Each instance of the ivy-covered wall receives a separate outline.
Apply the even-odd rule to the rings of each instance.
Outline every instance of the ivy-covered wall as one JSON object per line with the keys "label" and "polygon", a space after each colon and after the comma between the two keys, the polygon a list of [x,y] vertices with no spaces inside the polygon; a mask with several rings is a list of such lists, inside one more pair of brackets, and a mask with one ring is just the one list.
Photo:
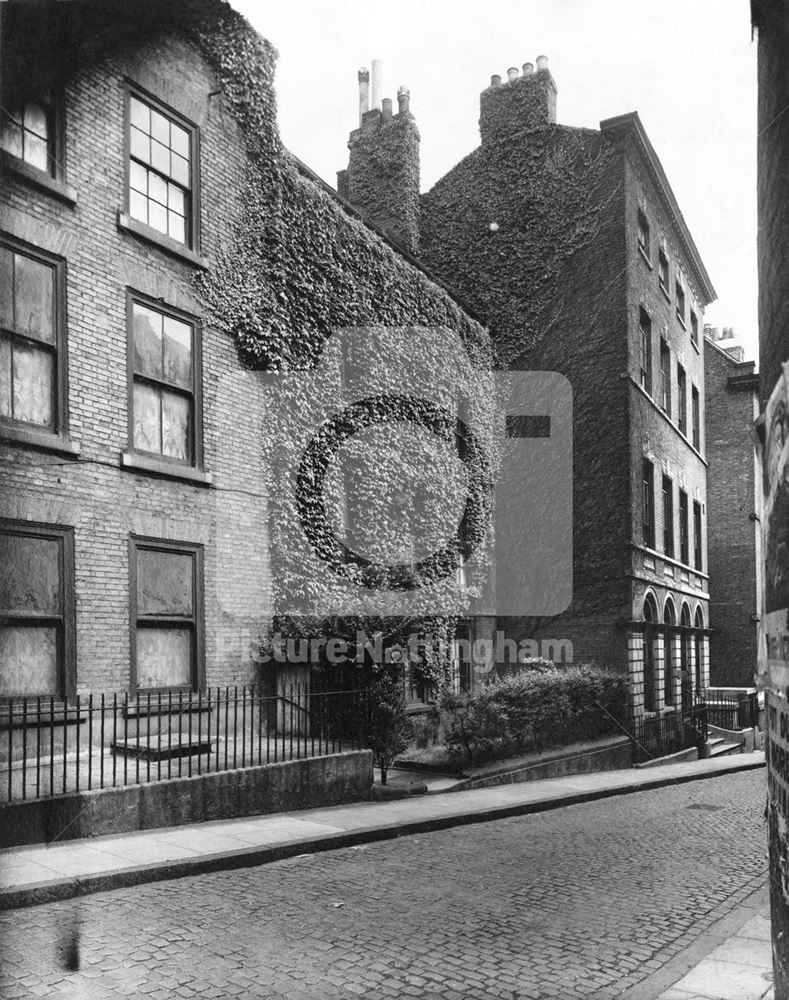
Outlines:
{"label": "ivy-covered wall", "polygon": [[622,662],[625,647],[615,622],[630,616],[627,602],[631,497],[629,475],[627,390],[623,379],[628,363],[623,157],[597,132],[551,124],[550,93],[535,77],[487,89],[482,95],[481,144],[421,198],[421,253],[423,260],[488,322],[498,359],[507,366],[560,371],[569,379],[573,392],[574,424],[573,550],[574,558],[573,603],[564,615],[545,621],[508,621],[507,630],[519,635],[560,636],[574,642],[576,658]]}

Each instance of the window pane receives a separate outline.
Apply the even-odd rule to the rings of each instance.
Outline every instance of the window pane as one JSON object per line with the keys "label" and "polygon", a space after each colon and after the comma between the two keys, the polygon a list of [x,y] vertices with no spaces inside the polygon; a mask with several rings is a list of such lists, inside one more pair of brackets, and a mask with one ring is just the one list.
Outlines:
{"label": "window pane", "polygon": [[12,374],[11,345],[9,340],[3,336],[0,340],[0,416],[12,417]]}
{"label": "window pane", "polygon": [[147,185],[148,171],[139,163],[132,161],[130,164],[130,187],[143,194],[147,194]]}
{"label": "window pane", "polygon": [[168,193],[167,189],[168,187],[167,182],[157,175],[152,172],[149,176],[149,187],[148,191],[149,197],[163,205],[167,204]]}
{"label": "window pane", "polygon": [[130,116],[131,124],[136,127],[147,133],[150,131],[150,112],[148,106],[134,96],[130,97]]}
{"label": "window pane", "polygon": [[156,169],[166,175],[170,174],[170,153],[168,147],[152,139],[151,146],[151,165]]}
{"label": "window pane", "polygon": [[171,123],[171,133],[170,137],[171,149],[182,157],[189,158],[189,133],[175,123]]}
{"label": "window pane", "polygon": [[156,378],[162,378],[162,318],[161,314],[138,303],[133,303],[133,328],[134,368],[136,372]]}
{"label": "window pane", "polygon": [[147,135],[136,128],[131,127],[130,146],[131,155],[141,160],[146,163],[150,163],[150,140]]}
{"label": "window pane", "polygon": [[53,387],[53,357],[49,352],[17,341],[13,347],[13,415],[16,420],[49,427],[53,425],[52,391]]}
{"label": "window pane", "polygon": [[149,201],[148,205],[149,215],[148,221],[150,226],[165,234],[167,233],[167,209],[163,206],[153,201]]}
{"label": "window pane", "polygon": [[17,157],[22,158],[23,154],[22,129],[11,121],[4,121],[0,130],[0,146]]}
{"label": "window pane", "polygon": [[190,459],[189,441],[190,437],[190,401],[181,396],[166,392],[162,392],[162,436],[163,442],[162,451],[164,455],[186,461]]}
{"label": "window pane", "polygon": [[0,247],[0,325],[7,328],[13,326],[13,253],[5,247]]}
{"label": "window pane", "polygon": [[47,695],[57,695],[57,636],[55,627],[16,627],[0,626],[0,697]]}
{"label": "window pane", "polygon": [[185,215],[185,197],[183,191],[171,182],[168,186],[168,207],[179,215]]}
{"label": "window pane", "polygon": [[189,175],[189,167],[188,160],[174,153],[172,156],[171,176],[173,180],[187,188],[190,186]]}
{"label": "window pane", "polygon": [[25,145],[24,158],[26,162],[39,169],[49,172],[49,162],[47,141],[28,131],[25,135]]}
{"label": "window pane", "polygon": [[168,119],[156,110],[151,110],[151,134],[153,138],[165,145],[169,146],[170,142],[170,123]]}
{"label": "window pane", "polygon": [[24,124],[25,128],[33,132],[38,136],[46,140],[48,136],[48,130],[47,111],[43,106],[37,103],[29,103],[24,110]]}
{"label": "window pane", "polygon": [[0,609],[0,615],[38,614],[56,616],[61,613],[60,589],[60,543],[57,539],[36,537],[12,533],[0,533]]}
{"label": "window pane", "polygon": [[185,387],[191,387],[192,381],[192,329],[190,325],[169,317],[164,317],[164,377],[167,381]]}
{"label": "window pane", "polygon": [[148,202],[147,197],[133,190],[130,190],[129,210],[132,217],[147,223],[148,219]]}
{"label": "window pane", "polygon": [[135,381],[133,389],[134,427],[133,441],[135,449],[157,453],[161,453],[161,434],[160,401],[158,391],[148,386]]}
{"label": "window pane", "polygon": [[54,343],[54,321],[53,268],[21,254],[15,254],[15,330],[50,343]]}
{"label": "window pane", "polygon": [[141,548],[137,551],[137,616],[154,615],[171,615],[181,617],[191,617],[193,610],[192,579],[193,575],[193,554]]}
{"label": "window pane", "polygon": [[187,686],[191,684],[191,631],[184,629],[137,628],[137,685],[142,688],[153,688],[173,686]]}
{"label": "window pane", "polygon": [[168,233],[172,238],[181,242],[185,242],[185,221],[182,216],[170,211],[168,214]]}

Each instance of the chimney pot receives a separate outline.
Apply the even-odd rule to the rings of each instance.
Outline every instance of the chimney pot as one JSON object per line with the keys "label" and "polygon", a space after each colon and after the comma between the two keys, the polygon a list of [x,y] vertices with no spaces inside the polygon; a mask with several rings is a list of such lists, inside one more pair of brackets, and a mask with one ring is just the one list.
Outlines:
{"label": "chimney pot", "polygon": [[371,102],[371,109],[376,110],[380,110],[381,106],[383,83],[383,65],[381,60],[376,59],[372,61]]}
{"label": "chimney pot", "polygon": [[385,119],[392,117],[392,98],[384,98],[382,101],[382,117]]}
{"label": "chimney pot", "polygon": [[529,62],[525,62],[522,68],[524,78],[525,77],[533,75],[534,71],[534,65]]}
{"label": "chimney pot", "polygon": [[548,57],[544,55],[537,56],[536,65],[537,71],[548,70]]}
{"label": "chimney pot", "polygon": [[496,87],[501,85],[501,76],[496,74],[491,76],[491,80],[490,87]]}
{"label": "chimney pot", "polygon": [[398,113],[408,113],[410,106],[410,91],[407,85],[400,85],[397,96],[398,106]]}
{"label": "chimney pot", "polygon": [[519,72],[518,67],[511,67],[507,69],[508,82],[512,82],[518,78]]}
{"label": "chimney pot", "polygon": [[358,72],[359,100],[359,121],[360,127],[362,122],[363,116],[369,109],[369,70],[365,67],[361,67]]}

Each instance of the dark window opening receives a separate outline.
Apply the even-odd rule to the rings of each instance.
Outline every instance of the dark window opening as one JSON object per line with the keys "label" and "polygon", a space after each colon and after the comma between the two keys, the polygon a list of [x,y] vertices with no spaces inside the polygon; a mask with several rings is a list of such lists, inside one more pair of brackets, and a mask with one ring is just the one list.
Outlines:
{"label": "dark window opening", "polygon": [[654,468],[651,462],[645,459],[643,463],[642,495],[643,499],[642,508],[643,539],[645,546],[654,549],[655,545],[654,491]]}
{"label": "dark window opening", "polygon": [[674,523],[673,500],[673,483],[669,477],[663,475],[662,484],[663,508],[663,550],[666,555],[673,558],[674,554]]}
{"label": "dark window opening", "polygon": [[652,395],[652,326],[650,317],[642,307],[639,313],[640,343],[640,384],[648,394]]}

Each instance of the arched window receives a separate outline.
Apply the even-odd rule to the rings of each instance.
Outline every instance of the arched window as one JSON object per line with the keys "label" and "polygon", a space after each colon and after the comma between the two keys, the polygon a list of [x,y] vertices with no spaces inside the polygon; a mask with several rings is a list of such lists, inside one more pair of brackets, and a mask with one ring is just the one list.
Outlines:
{"label": "arched window", "polygon": [[644,623],[644,707],[646,711],[655,711],[655,689],[656,685],[655,668],[655,625],[657,621],[657,609],[654,599],[651,595],[647,595],[644,604],[643,615]]}
{"label": "arched window", "polygon": [[694,624],[695,664],[695,682],[697,695],[701,693],[702,689],[703,673],[702,669],[703,649],[703,639],[701,630],[704,628],[703,615],[700,607],[696,609]]}
{"label": "arched window", "polygon": [[676,633],[674,627],[675,623],[675,614],[673,601],[669,598],[665,603],[663,620],[666,627],[664,631],[664,650],[662,684],[664,704],[668,706],[673,706],[675,702],[674,691],[673,656],[674,637]]}
{"label": "arched window", "polygon": [[690,610],[687,603],[683,603],[680,617],[681,631],[680,635],[681,651],[681,656],[680,660],[681,674],[682,706],[683,710],[690,709],[693,703],[694,686],[693,679],[690,669],[690,655],[692,638]]}

